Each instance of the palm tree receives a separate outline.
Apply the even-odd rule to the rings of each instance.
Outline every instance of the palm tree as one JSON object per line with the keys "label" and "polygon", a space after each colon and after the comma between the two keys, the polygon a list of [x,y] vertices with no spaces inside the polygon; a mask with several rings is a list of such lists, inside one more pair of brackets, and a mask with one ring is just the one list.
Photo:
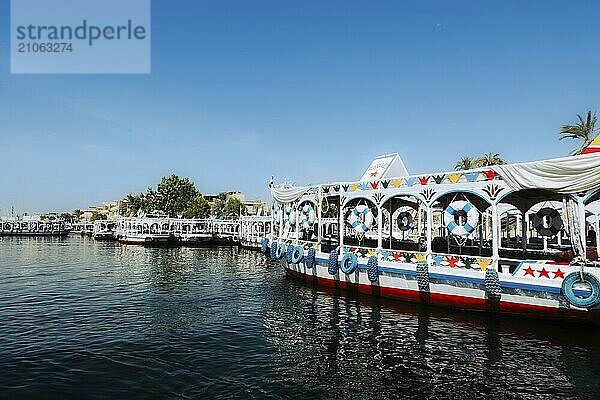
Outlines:
{"label": "palm tree", "polygon": [[570,153],[573,155],[579,154],[594,140],[600,129],[595,127],[597,119],[595,113],[592,115],[591,111],[588,111],[585,120],[582,116],[578,114],[579,123],[572,125],[562,125],[560,133],[562,135],[559,140],[565,139],[565,138],[582,140],[583,142],[580,148]]}
{"label": "palm tree", "polygon": [[472,169],[476,167],[474,157],[464,156],[458,161],[457,161],[454,168],[459,171]]}
{"label": "palm tree", "polygon": [[478,158],[474,161],[474,165],[477,167],[486,167],[494,165],[501,165],[506,164],[506,161],[501,158],[498,153],[489,152]]}

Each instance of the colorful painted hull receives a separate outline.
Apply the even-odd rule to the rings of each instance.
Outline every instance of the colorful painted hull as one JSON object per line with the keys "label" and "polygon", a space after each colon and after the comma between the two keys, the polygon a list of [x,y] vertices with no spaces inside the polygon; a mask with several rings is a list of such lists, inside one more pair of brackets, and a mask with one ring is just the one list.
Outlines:
{"label": "colorful painted hull", "polygon": [[[399,300],[471,311],[488,312],[537,318],[585,322],[600,325],[600,307],[589,310],[575,307],[568,303],[561,293],[562,278],[553,279],[554,272],[559,271],[565,275],[578,268],[559,264],[523,263],[515,273],[498,273],[501,293],[497,298],[489,297],[486,292],[485,271],[433,266],[428,269],[428,289],[420,288],[415,263],[393,263],[383,262],[379,264],[379,279],[374,283],[368,280],[366,260],[362,259],[356,271],[348,275],[339,270],[334,276],[328,273],[328,254],[317,252],[316,267],[310,269],[302,262],[295,264],[288,264],[284,258],[282,262],[288,273],[299,278],[308,283],[358,292],[364,294]],[[542,276],[530,278],[528,270],[550,272],[548,277],[542,272]],[[600,276],[597,272],[585,271]],[[524,278],[523,270],[528,276]]]}

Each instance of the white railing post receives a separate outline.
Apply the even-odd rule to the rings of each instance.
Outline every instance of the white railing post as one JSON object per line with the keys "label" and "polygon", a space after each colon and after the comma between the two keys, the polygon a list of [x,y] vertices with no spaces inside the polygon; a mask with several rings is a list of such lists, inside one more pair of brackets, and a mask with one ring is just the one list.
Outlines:
{"label": "white railing post", "polygon": [[492,251],[493,249],[492,256],[492,265],[498,272],[499,250],[500,227],[499,220],[497,204],[493,202],[492,207]]}

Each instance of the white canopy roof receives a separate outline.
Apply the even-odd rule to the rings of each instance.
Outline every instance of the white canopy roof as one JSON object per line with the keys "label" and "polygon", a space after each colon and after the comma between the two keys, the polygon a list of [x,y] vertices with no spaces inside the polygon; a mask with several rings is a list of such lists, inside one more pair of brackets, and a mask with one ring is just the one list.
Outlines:
{"label": "white canopy roof", "polygon": [[600,153],[592,153],[582,155],[572,156],[548,160],[517,164],[501,165],[490,167],[504,179],[510,187],[516,190],[529,189],[545,189],[557,193],[564,194],[586,192],[600,187]]}

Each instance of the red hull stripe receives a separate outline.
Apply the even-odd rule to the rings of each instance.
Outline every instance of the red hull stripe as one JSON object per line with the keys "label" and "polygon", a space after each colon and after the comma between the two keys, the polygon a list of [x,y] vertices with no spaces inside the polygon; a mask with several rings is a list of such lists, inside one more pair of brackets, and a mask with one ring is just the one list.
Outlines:
{"label": "red hull stripe", "polygon": [[352,283],[321,277],[306,274],[286,268],[287,272],[294,276],[322,286],[358,292],[364,294],[377,296],[404,301],[429,304],[437,306],[473,311],[495,312],[504,314],[528,316],[538,318],[580,320],[600,325],[600,316],[598,311],[583,311],[571,309],[548,307],[504,301],[497,302],[486,299],[436,293],[423,293],[413,290]]}

